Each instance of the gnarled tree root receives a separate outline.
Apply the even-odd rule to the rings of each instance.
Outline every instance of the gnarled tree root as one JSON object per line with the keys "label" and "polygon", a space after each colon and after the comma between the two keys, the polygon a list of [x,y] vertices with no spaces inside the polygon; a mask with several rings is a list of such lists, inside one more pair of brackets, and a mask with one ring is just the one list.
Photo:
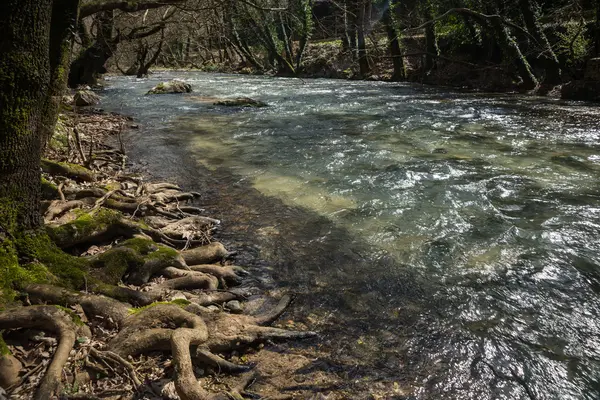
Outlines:
{"label": "gnarled tree root", "polygon": [[33,328],[52,332],[58,335],[58,346],[51,362],[34,396],[34,400],[45,400],[50,398],[57,393],[61,380],[63,367],[68,360],[69,354],[75,343],[78,328],[71,316],[65,311],[55,306],[32,306],[4,312],[0,316],[0,329]]}
{"label": "gnarled tree root", "polygon": [[182,256],[187,264],[188,265],[195,265],[208,264],[220,261],[229,255],[228,251],[220,242],[212,242],[210,244],[181,252]]}

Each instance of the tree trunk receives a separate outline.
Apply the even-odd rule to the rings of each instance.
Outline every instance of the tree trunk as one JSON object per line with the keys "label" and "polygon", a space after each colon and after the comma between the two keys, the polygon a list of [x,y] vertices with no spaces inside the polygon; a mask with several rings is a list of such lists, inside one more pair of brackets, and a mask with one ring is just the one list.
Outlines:
{"label": "tree trunk", "polygon": [[522,53],[517,43],[510,33],[507,27],[502,22],[499,17],[491,19],[490,23],[496,34],[498,42],[502,50],[504,59],[508,62],[515,64],[522,80],[524,88],[529,89],[533,89],[539,84],[531,69],[530,64]]}
{"label": "tree trunk", "polygon": [[105,11],[98,15],[99,32],[92,46],[84,50],[71,65],[68,80],[69,86],[74,87],[82,84],[89,85],[96,85],[99,75],[106,72],[105,65],[106,61],[112,56],[114,44],[112,40],[112,35],[114,24],[113,11]]}
{"label": "tree trunk", "polygon": [[535,0],[520,0],[520,7],[528,31],[534,38],[537,41],[536,46],[540,52],[540,56],[543,62],[546,72],[546,77],[545,82],[553,84],[557,84],[561,82],[561,71],[559,62],[538,19],[533,2]]}
{"label": "tree trunk", "polygon": [[54,0],[52,12],[49,48],[50,62],[50,85],[43,116],[41,138],[43,148],[54,131],[61,101],[67,87],[67,81],[70,58],[72,40],[77,26],[79,5],[79,0]]}
{"label": "tree trunk", "polygon": [[354,7],[355,0],[347,0],[344,11],[345,19],[345,26],[348,45],[350,50],[352,54],[352,58],[355,59],[357,58],[357,18],[356,7]]}
{"label": "tree trunk", "polygon": [[25,230],[37,228],[41,225],[39,206],[41,189],[40,178],[41,141],[40,130],[50,77],[49,43],[52,0],[3,0],[0,4],[0,81],[0,241],[0,252],[5,248],[6,242],[16,229]]}
{"label": "tree trunk", "polygon": [[301,10],[302,16],[302,28],[300,34],[299,42],[299,46],[296,57],[296,69],[299,70],[302,64],[304,52],[307,46],[309,41],[312,34],[313,24],[313,17],[312,12],[313,0],[301,0],[300,4],[302,8]]}
{"label": "tree trunk", "polygon": [[[425,29],[426,47],[425,65],[424,66],[426,71],[432,71],[436,66],[437,55],[439,55],[439,51],[436,34],[435,28],[435,24],[428,24]],[[423,15],[426,21],[431,21],[433,18],[430,4],[427,1],[423,6]]]}
{"label": "tree trunk", "polygon": [[405,68],[401,50],[400,42],[398,38],[399,34],[393,19],[394,6],[396,0],[388,0],[388,7],[383,15],[383,22],[385,26],[389,44],[390,56],[392,57],[393,67],[393,74],[391,79],[394,81],[398,81],[405,78]]}
{"label": "tree trunk", "polygon": [[370,0],[359,0],[358,11],[357,38],[358,58],[360,75],[364,77],[370,74],[370,69],[366,46],[365,31],[367,23],[366,18],[367,14],[366,7],[371,7]]}
{"label": "tree trunk", "polygon": [[595,29],[596,27],[595,36],[595,56],[598,57],[600,56],[600,0],[596,0],[596,24]]}

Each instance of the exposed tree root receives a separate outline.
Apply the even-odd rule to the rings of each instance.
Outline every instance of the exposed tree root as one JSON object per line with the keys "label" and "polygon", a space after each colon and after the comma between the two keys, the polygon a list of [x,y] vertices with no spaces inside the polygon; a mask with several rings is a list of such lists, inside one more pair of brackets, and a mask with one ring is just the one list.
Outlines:
{"label": "exposed tree root", "polygon": [[0,314],[0,329],[33,328],[50,331],[59,336],[59,343],[52,360],[34,396],[34,400],[45,400],[51,398],[57,391],[60,385],[62,374],[62,369],[68,359],[70,352],[74,345],[78,328],[73,320],[71,315],[55,306],[32,306],[18,309]]}
{"label": "exposed tree root", "polygon": [[216,277],[230,284],[235,285],[241,283],[242,277],[249,275],[244,269],[238,266],[234,266],[228,265],[201,264],[202,265],[193,265],[189,266],[189,270],[196,271],[205,273]]}
{"label": "exposed tree root", "polygon": [[[201,194],[183,191],[171,183],[146,183],[140,178],[122,174],[125,155],[113,149],[95,150],[89,142],[89,155],[81,147],[79,156],[92,170],[71,164],[43,161],[45,181],[49,188],[45,211],[48,235],[61,249],[86,256],[82,261],[85,271],[77,270],[83,279],[73,279],[66,288],[45,284],[14,284],[24,295],[26,306],[0,313],[0,330],[31,328],[51,332],[57,336],[58,347],[35,395],[35,399],[47,399],[59,394],[65,365],[70,368],[83,359],[83,365],[102,375],[119,375],[136,390],[144,386],[131,357],[141,357],[150,352],[165,352],[172,357],[174,387],[182,400],[211,400],[240,399],[246,387],[256,378],[255,374],[244,375],[240,384],[228,393],[209,393],[197,380],[195,369],[200,367],[220,373],[243,374],[253,368],[249,365],[236,365],[221,356],[268,341],[301,339],[315,336],[313,332],[290,331],[266,326],[278,318],[293,299],[286,295],[273,310],[261,315],[232,314],[222,310],[242,312],[242,308],[224,304],[232,300],[242,300],[248,295],[241,290],[227,287],[239,285],[248,273],[239,266],[215,264],[232,255],[222,244],[211,240],[211,234],[221,221],[200,215],[203,209],[183,202],[197,198]],[[81,336],[90,337],[91,341],[72,352],[76,339]],[[69,398],[95,398],[96,393],[65,396]],[[29,254],[27,262],[49,263]],[[75,308],[85,323],[70,308]]]}
{"label": "exposed tree root", "polygon": [[42,160],[42,169],[43,171],[53,175],[63,176],[69,178],[82,182],[94,182],[96,178],[95,174],[91,171],[83,167],[76,164],[72,164],[56,162],[48,160]]}
{"label": "exposed tree root", "polygon": [[192,249],[184,251],[181,253],[185,261],[189,265],[193,265],[208,264],[216,262],[221,260],[229,254],[226,249],[222,244],[217,242],[213,242],[205,246],[199,247]]}
{"label": "exposed tree root", "polygon": [[130,315],[130,307],[119,301],[109,297],[98,295],[88,294],[77,292],[51,285],[46,285],[36,284],[25,286],[24,291],[29,295],[31,303],[46,303],[58,305],[66,307],[76,305],[80,305],[89,319],[100,317],[109,319],[118,327],[122,326]]}

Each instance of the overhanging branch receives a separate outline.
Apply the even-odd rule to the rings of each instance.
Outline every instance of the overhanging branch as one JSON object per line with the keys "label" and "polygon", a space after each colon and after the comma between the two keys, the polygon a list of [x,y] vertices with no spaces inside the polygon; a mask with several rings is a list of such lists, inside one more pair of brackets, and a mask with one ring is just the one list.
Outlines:
{"label": "overhanging branch", "polygon": [[133,12],[158,8],[169,5],[185,2],[187,0],[140,0],[134,1],[112,0],[96,0],[89,3],[82,5],[80,9],[80,18],[84,18],[102,11],[120,10],[127,12]]}

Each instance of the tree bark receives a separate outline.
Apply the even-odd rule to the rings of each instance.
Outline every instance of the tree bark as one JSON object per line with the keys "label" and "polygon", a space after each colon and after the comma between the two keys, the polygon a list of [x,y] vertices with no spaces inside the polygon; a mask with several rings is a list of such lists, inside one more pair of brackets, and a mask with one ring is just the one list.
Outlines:
{"label": "tree bark", "polygon": [[[426,71],[431,71],[436,67],[436,63],[437,55],[439,55],[439,51],[434,23],[427,25],[425,29],[426,47],[425,65],[424,66]],[[430,2],[428,0],[423,6],[423,15],[426,21],[434,20],[433,19]]]}
{"label": "tree bark", "polygon": [[136,1],[118,0],[95,0],[82,5],[80,12],[80,18],[84,18],[100,12],[119,10],[126,12],[133,12],[159,8],[168,5],[180,3],[184,2],[186,0],[140,0]]}
{"label": "tree bark", "polygon": [[358,9],[357,39],[358,60],[360,75],[363,77],[367,76],[370,72],[370,68],[369,63],[366,46],[365,33],[366,26],[368,22],[367,17],[366,7],[371,7],[370,0],[359,0]]}
{"label": "tree bark", "polygon": [[43,148],[52,135],[56,125],[60,104],[63,96],[67,87],[67,81],[70,59],[71,45],[77,25],[79,6],[79,0],[54,0],[53,5],[52,12],[49,48],[50,74],[50,85],[45,107],[44,108],[41,138]]}
{"label": "tree bark", "polygon": [[104,65],[108,59],[112,56],[113,52],[112,34],[114,25],[113,11],[106,11],[101,13],[97,17],[97,21],[99,27],[95,42],[90,47],[82,51],[78,57],[71,63],[69,74],[68,83],[70,87],[75,87],[82,84],[93,85],[97,84],[98,75],[106,72]]}
{"label": "tree bark", "polygon": [[508,29],[499,18],[492,18],[490,23],[496,34],[498,42],[502,50],[504,59],[508,62],[515,64],[522,80],[524,88],[529,89],[535,88],[538,84],[537,78],[535,76],[532,71],[529,63],[521,51],[517,43],[510,33]]}
{"label": "tree bark", "polygon": [[600,0],[596,0],[596,18],[595,45],[595,55],[596,57],[600,56]]}
{"label": "tree bark", "polygon": [[347,40],[349,48],[352,54],[352,58],[355,59],[357,58],[357,10],[354,3],[358,0],[347,0],[345,4],[344,12],[345,20],[345,27]]}
{"label": "tree bark", "polygon": [[393,65],[393,74],[391,79],[394,81],[398,81],[405,78],[405,70],[404,61],[402,55],[398,31],[394,22],[393,15],[396,0],[388,0],[388,7],[384,13],[382,19],[385,26],[389,44],[390,56],[391,54]]}
{"label": "tree bark", "polygon": [[5,240],[17,227],[21,230],[35,229],[42,225],[39,208],[41,187],[40,165],[41,151],[40,126],[48,90],[50,62],[49,57],[49,41],[52,10],[52,0],[3,0],[0,5],[0,84],[0,240]]}
{"label": "tree bark", "polygon": [[520,0],[520,7],[528,31],[535,39],[537,41],[536,46],[539,50],[546,72],[546,83],[557,84],[561,82],[561,76],[562,74],[559,62],[538,19],[533,0]]}

